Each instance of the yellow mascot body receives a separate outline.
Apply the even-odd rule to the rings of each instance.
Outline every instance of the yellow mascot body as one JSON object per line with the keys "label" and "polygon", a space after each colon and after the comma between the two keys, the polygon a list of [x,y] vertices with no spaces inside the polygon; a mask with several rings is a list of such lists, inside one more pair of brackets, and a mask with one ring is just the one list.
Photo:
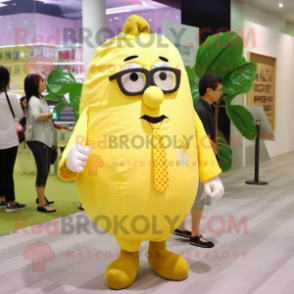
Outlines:
{"label": "yellow mascot body", "polygon": [[[80,117],[73,134],[63,154],[59,169],[59,177],[64,180],[76,180],[80,200],[89,216],[103,229],[115,236],[122,252],[118,260],[110,264],[105,273],[106,283],[113,289],[121,289],[131,284],[135,278],[138,270],[138,252],[141,241],[150,241],[150,255],[149,262],[153,270],[163,277],[175,280],[184,279],[188,273],[188,266],[185,260],[178,255],[169,253],[165,248],[165,241],[186,216],[191,208],[197,192],[199,175],[202,182],[208,181],[221,173],[201,122],[194,110],[188,80],[183,62],[177,49],[166,38],[150,33],[148,22],[137,16],[131,16],[126,22],[123,33],[109,40],[97,49],[88,71],[82,94],[80,108]],[[71,148],[76,145],[92,146],[86,168],[80,173],[71,172],[65,164]],[[161,258],[154,258],[161,251]],[[123,258],[126,253],[130,258]]]}

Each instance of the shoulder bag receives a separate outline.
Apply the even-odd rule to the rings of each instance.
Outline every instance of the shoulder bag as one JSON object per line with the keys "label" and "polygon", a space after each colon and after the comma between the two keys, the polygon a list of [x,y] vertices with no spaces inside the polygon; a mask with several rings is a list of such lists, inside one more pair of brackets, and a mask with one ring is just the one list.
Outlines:
{"label": "shoulder bag", "polygon": [[16,130],[17,132],[19,142],[22,142],[24,139],[24,129],[20,123],[19,123],[18,119],[15,118],[15,115],[12,107],[8,96],[7,93],[8,92],[5,92],[7,101],[11,111],[13,118],[14,116]]}

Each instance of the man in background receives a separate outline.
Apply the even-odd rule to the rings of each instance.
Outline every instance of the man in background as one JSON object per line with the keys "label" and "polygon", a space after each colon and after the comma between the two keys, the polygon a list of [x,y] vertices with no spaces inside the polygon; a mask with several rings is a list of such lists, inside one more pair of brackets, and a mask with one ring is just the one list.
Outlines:
{"label": "man in background", "polygon": [[[212,104],[219,101],[223,95],[222,88],[223,90],[223,79],[215,73],[206,73],[201,78],[199,82],[199,88],[200,98],[194,106],[195,110],[202,122],[205,130],[210,139],[211,144],[217,158],[217,146],[215,142],[215,134],[216,132],[215,127],[214,108]],[[212,204],[212,199],[206,194],[203,183],[199,179],[199,185],[196,198],[191,210],[192,220],[192,232],[185,229],[184,222],[174,231],[174,234],[183,237],[190,238],[190,244],[196,246],[206,248],[210,248],[214,247],[214,243],[205,239],[200,233],[200,229],[199,228],[204,206]]]}

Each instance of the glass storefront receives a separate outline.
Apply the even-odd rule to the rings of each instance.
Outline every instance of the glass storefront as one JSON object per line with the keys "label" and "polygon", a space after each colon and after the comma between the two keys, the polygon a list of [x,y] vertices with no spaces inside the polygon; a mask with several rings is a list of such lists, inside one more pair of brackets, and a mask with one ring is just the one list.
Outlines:
{"label": "glass storefront", "polygon": [[[71,72],[75,77],[77,82],[83,82],[85,75],[85,69],[83,61],[83,38],[86,34],[82,19],[83,15],[82,6],[82,0],[66,0],[62,1],[54,0],[0,0],[0,26],[1,30],[0,41],[0,65],[7,67],[11,74],[11,78],[10,91],[17,93],[20,97],[24,95],[23,86],[23,82],[26,76],[31,73],[37,73],[45,77],[56,67],[61,67],[64,71]],[[106,0],[106,12],[97,11],[97,18],[100,13],[106,13],[106,21],[108,33],[107,38],[113,37],[122,31],[124,23],[130,15],[135,14],[142,16],[150,23],[151,31],[158,34],[163,34],[163,20],[166,19],[177,23],[181,23],[181,15],[180,10],[152,1]],[[94,35],[99,32],[90,32]]]}

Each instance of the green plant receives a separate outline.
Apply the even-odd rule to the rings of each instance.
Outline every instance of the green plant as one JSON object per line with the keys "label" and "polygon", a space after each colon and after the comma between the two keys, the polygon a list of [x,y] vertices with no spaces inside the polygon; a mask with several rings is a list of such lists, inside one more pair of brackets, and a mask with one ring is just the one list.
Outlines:
{"label": "green plant", "polygon": [[[75,77],[69,72],[65,72],[60,68],[55,68],[49,75],[47,81],[47,89],[48,95],[44,97],[47,100],[54,101],[58,101],[58,102],[54,109],[54,113],[59,117],[63,109],[67,107],[72,107],[74,114],[76,122],[79,117],[79,107],[81,95],[83,84],[77,83]],[[69,102],[63,97],[69,92]]]}
{"label": "green plant", "polygon": [[228,143],[227,142],[223,133],[219,131],[218,132],[218,155],[221,167],[223,172],[226,172],[230,170],[232,165],[232,150]]}
{"label": "green plant", "polygon": [[[242,55],[244,46],[242,38],[234,32],[231,32],[221,33],[208,37],[206,41],[199,47],[196,58],[196,63],[194,68],[186,68],[189,80],[193,102],[195,104],[200,97],[198,85],[195,80],[201,78],[206,72],[212,72],[220,75],[223,79],[223,89],[224,95],[222,99],[225,103],[226,113],[235,126],[246,139],[253,140],[256,138],[256,127],[254,119],[252,115],[245,107],[238,105],[232,105],[232,100],[238,95],[248,93],[251,89],[257,73],[257,63],[248,63]],[[223,143],[224,137],[220,140],[219,137],[217,123],[216,124],[216,140],[218,144]],[[220,152],[220,162],[233,162],[227,158],[222,159],[224,152]],[[218,111],[220,106],[220,102],[216,104],[216,123],[218,120]],[[228,171],[228,168],[221,165],[222,171]],[[230,154],[226,152],[226,157]]]}

